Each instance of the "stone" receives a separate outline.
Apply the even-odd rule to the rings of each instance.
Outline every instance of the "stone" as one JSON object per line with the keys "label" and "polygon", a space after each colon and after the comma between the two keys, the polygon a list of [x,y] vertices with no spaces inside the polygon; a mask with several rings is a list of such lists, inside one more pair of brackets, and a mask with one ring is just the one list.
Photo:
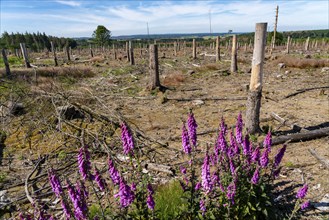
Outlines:
{"label": "stone", "polygon": [[311,58],[311,55],[310,54],[306,54],[304,57],[304,58],[309,59]]}
{"label": "stone", "polygon": [[279,69],[285,68],[286,66],[286,64],[284,63],[279,63],[278,65]]}
{"label": "stone", "polygon": [[328,72],[329,74],[329,67],[324,67],[321,69],[321,73],[323,73]]}
{"label": "stone", "polygon": [[7,190],[3,190],[1,191],[0,192],[0,205],[5,205],[9,203],[10,203],[10,201],[7,196]]}
{"label": "stone", "polygon": [[286,72],[285,70],[285,74],[290,74],[291,72],[291,70],[287,70]]}
{"label": "stone", "polygon": [[198,106],[204,105],[206,103],[202,100],[198,99],[197,100],[193,100],[192,103],[193,105]]}
{"label": "stone", "polygon": [[6,104],[1,106],[0,109],[0,117],[5,117],[11,115],[17,116],[22,115],[25,113],[25,108],[23,104],[23,103],[14,102],[12,101],[8,101]]}

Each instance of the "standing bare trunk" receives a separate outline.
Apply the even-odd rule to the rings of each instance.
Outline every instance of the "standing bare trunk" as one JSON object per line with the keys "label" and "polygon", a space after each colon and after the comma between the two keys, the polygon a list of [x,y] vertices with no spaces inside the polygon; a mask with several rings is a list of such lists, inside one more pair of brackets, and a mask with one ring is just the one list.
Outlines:
{"label": "standing bare trunk", "polygon": [[162,88],[161,87],[159,75],[158,56],[158,49],[157,45],[153,44],[151,44],[149,48],[149,67],[150,71],[151,87],[152,90],[158,87],[158,88]]}
{"label": "standing bare trunk", "polygon": [[51,49],[53,53],[54,58],[55,66],[58,66],[58,63],[56,53],[53,42],[51,40],[50,45],[51,43]]}
{"label": "standing bare trunk", "polygon": [[2,53],[3,59],[5,66],[6,76],[9,77],[11,76],[10,68],[9,65],[5,49],[2,49]]}
{"label": "standing bare trunk", "polygon": [[25,45],[25,43],[20,43],[20,46],[21,50],[25,63],[26,68],[31,68],[31,66],[28,59],[27,51]]}
{"label": "standing bare trunk", "polygon": [[177,42],[175,40],[174,45],[174,55],[176,58],[177,54]]}
{"label": "standing bare trunk", "polygon": [[290,52],[290,43],[291,39],[289,35],[287,39],[286,49],[286,53],[289,54]]}
{"label": "standing bare trunk", "polygon": [[220,61],[220,38],[218,35],[216,38],[216,62]]}
{"label": "standing bare trunk", "polygon": [[129,53],[130,63],[131,65],[135,65],[134,58],[134,51],[132,43],[132,41],[129,41]]}
{"label": "standing bare trunk", "polygon": [[68,46],[66,48],[66,52],[68,61],[71,61],[70,56],[70,50]]}
{"label": "standing bare trunk", "polygon": [[93,51],[91,45],[90,46],[90,53],[91,57],[95,56],[93,55]]}
{"label": "standing bare trunk", "polygon": [[246,127],[249,133],[253,134],[260,131],[259,123],[259,119],[261,103],[262,86],[263,72],[263,65],[265,53],[267,23],[257,23],[256,25],[253,56],[252,63],[252,70],[250,82],[248,98],[247,102],[246,119]]}
{"label": "standing bare trunk", "polygon": [[232,47],[231,62],[231,71],[232,73],[236,73],[238,69],[237,64],[237,36],[235,35],[233,35],[232,43]]}
{"label": "standing bare trunk", "polygon": [[[276,14],[275,21],[274,30],[273,37],[272,46],[273,50],[275,48],[276,40],[277,25],[278,21],[278,16],[279,6],[277,6],[276,9]],[[272,53],[272,50],[271,51]]]}
{"label": "standing bare trunk", "polygon": [[193,54],[192,52],[193,59],[196,59],[197,55],[196,57],[196,42],[194,38],[193,41]]}
{"label": "standing bare trunk", "polygon": [[126,49],[127,61],[130,62],[130,58],[129,55],[130,57],[129,47],[129,43],[130,42],[126,41]]}
{"label": "standing bare trunk", "polygon": [[305,43],[305,51],[308,51],[309,49],[309,45],[310,37],[308,37]]}

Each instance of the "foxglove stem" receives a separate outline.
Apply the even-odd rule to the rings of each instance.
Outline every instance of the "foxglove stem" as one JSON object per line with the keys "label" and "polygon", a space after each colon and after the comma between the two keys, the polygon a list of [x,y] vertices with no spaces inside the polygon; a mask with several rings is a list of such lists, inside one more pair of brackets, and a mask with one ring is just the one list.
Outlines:
{"label": "foxglove stem", "polygon": [[282,145],[284,146],[280,149],[275,157],[274,162],[274,168],[277,168],[279,165],[283,157],[286,150],[287,145],[286,147],[286,145]]}
{"label": "foxglove stem", "polygon": [[297,193],[296,198],[301,199],[302,199],[306,196],[308,189],[308,185],[306,184],[301,188],[299,189]]}
{"label": "foxglove stem", "polygon": [[236,126],[236,139],[237,143],[242,144],[242,138],[243,140],[242,136],[243,122],[241,112],[240,112],[237,119]]}
{"label": "foxglove stem", "polygon": [[110,176],[110,177],[112,181],[115,185],[119,185],[120,183],[120,179],[121,179],[120,175],[118,171],[115,167],[113,162],[110,158],[109,156],[108,161],[108,169]]}
{"label": "foxglove stem", "polygon": [[92,176],[90,174],[91,167],[90,158],[90,154],[87,146],[85,146],[80,148],[78,156],[78,161],[79,171],[83,178],[83,180],[86,180],[88,178],[92,178]]}
{"label": "foxglove stem", "polygon": [[182,145],[184,153],[189,154],[191,153],[191,148],[190,144],[189,137],[187,130],[185,126],[185,124],[183,124],[182,131]]}
{"label": "foxglove stem", "polygon": [[208,193],[210,192],[212,188],[210,174],[209,157],[208,153],[206,153],[206,155],[204,159],[204,162],[202,168],[202,182],[201,182],[203,189],[206,193]]}

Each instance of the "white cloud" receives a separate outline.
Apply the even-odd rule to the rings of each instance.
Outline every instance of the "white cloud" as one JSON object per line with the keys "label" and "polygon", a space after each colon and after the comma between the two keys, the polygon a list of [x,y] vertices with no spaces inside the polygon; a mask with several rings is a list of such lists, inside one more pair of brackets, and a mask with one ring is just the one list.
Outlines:
{"label": "white cloud", "polygon": [[54,1],[60,4],[66,5],[74,7],[77,7],[81,5],[81,3],[76,1],[73,1],[59,0]]}

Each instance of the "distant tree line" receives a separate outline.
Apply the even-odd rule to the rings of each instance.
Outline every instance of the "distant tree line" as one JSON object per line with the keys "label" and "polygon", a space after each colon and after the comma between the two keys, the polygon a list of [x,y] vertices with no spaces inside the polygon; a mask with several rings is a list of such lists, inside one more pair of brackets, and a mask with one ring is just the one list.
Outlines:
{"label": "distant tree line", "polygon": [[63,48],[68,46],[72,48],[72,49],[76,47],[77,47],[77,43],[74,39],[61,37],[62,38],[47,35],[44,33],[36,32],[38,33],[31,33],[25,32],[24,34],[22,33],[13,33],[9,34],[8,32],[4,32],[1,37],[0,40],[0,46],[1,48],[12,49],[19,49],[20,47],[19,43],[25,43],[27,48],[28,48],[34,51],[46,50],[51,51],[51,43],[49,42],[53,42],[54,46],[58,48]]}

